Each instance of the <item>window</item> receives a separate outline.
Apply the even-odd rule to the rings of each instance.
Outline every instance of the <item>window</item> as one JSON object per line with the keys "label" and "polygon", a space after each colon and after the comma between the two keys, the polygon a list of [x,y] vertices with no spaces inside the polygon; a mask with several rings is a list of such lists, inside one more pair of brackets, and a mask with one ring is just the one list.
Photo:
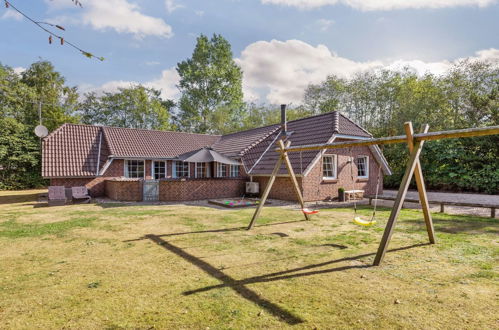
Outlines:
{"label": "window", "polygon": [[230,165],[230,177],[238,177],[239,175],[239,166],[237,165]]}
{"label": "window", "polygon": [[125,163],[125,177],[130,178],[144,178],[144,161],[142,160],[126,160]]}
{"label": "window", "polygon": [[323,161],[323,178],[326,179],[336,179],[337,175],[337,156],[335,155],[326,155],[322,157]]}
{"label": "window", "polygon": [[174,165],[173,173],[175,178],[182,178],[189,177],[189,164],[188,162],[176,161],[172,164]]}
{"label": "window", "polygon": [[164,161],[153,161],[153,178],[157,180],[166,178],[166,162]]}
{"label": "window", "polygon": [[195,177],[198,178],[206,178],[210,177],[210,168],[209,163],[201,162],[203,163],[196,163],[195,173]]}
{"label": "window", "polygon": [[227,169],[227,165],[222,163],[218,163],[217,170],[217,177],[226,177]]}
{"label": "window", "polygon": [[357,159],[357,163],[358,175],[357,173],[358,178],[368,178],[369,172],[369,161],[368,156],[359,156]]}

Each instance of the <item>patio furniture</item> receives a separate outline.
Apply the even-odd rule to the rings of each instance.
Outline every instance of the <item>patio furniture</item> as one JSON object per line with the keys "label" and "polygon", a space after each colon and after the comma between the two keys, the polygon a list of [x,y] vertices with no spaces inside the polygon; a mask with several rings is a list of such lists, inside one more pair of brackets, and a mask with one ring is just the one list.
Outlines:
{"label": "patio furniture", "polygon": [[49,186],[48,189],[48,205],[51,206],[58,206],[65,205],[67,200],[66,198],[65,187],[63,186]]}
{"label": "patio furniture", "polygon": [[81,187],[73,187],[71,188],[72,192],[72,196],[73,200],[83,200],[83,203],[89,203],[91,199],[91,197],[88,193],[88,189],[84,186],[79,186]]}

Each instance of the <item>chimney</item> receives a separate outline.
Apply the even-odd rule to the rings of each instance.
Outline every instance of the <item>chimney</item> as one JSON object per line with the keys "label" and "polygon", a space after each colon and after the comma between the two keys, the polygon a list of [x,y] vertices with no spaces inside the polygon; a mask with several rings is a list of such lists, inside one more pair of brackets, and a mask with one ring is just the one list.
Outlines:
{"label": "chimney", "polygon": [[283,135],[287,135],[287,128],[286,111],[286,104],[281,104],[281,123],[282,133]]}
{"label": "chimney", "polygon": [[339,111],[335,111],[331,114],[333,115],[332,127],[333,133],[339,133]]}

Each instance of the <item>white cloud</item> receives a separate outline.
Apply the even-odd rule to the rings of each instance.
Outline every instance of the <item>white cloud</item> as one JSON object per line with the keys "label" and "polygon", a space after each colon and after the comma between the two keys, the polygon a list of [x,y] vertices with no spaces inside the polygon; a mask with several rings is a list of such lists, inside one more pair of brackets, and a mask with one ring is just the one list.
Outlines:
{"label": "white cloud", "polygon": [[334,20],[323,19],[319,19],[315,22],[318,24],[320,30],[324,32],[328,30],[331,25],[334,24]]}
{"label": "white cloud", "polygon": [[167,10],[168,13],[171,13],[176,10],[182,8],[184,8],[184,5],[178,4],[174,1],[176,0],[165,0],[165,6]]}
{"label": "white cloud", "polygon": [[176,99],[180,96],[176,86],[179,82],[180,78],[175,68],[172,68],[162,71],[161,75],[159,78],[149,81],[141,82],[135,81],[115,80],[107,82],[99,86],[95,86],[87,84],[82,84],[78,87],[82,93],[90,92],[94,92],[101,96],[105,92],[117,92],[119,88],[127,88],[139,85],[160,90],[161,92],[161,96],[165,99]]}
{"label": "white cloud", "polygon": [[366,62],[356,62],[339,56],[333,53],[323,44],[316,47],[299,40],[278,41],[273,39],[271,42],[259,41],[249,45],[242,52],[240,58],[235,60],[241,66],[244,73],[243,85],[244,93],[253,96],[263,89],[267,91],[265,98],[269,102],[274,104],[294,102],[301,102],[304,91],[309,83],[320,83],[330,74],[335,74],[344,77],[350,76],[355,73],[383,65],[380,61]]}
{"label": "white cloud", "polygon": [[[273,40],[269,41],[258,41],[247,46],[236,61],[241,67],[243,71],[243,88],[246,100],[255,101],[261,98],[272,104],[289,103],[301,103],[305,89],[310,84],[316,84],[325,80],[327,76],[333,74],[344,78],[348,78],[359,72],[384,68],[398,70],[408,67],[420,75],[427,73],[441,74],[446,72],[454,63],[463,59],[457,59],[453,61],[445,60],[437,62],[426,62],[419,60],[413,60],[371,61],[361,62],[342,57],[329,50],[325,45],[319,45],[315,47],[300,40],[281,41]],[[475,56],[468,58],[472,60],[493,61],[499,64],[499,49],[489,49],[476,52]]]}
{"label": "white cloud", "polygon": [[11,9],[7,9],[4,14],[0,17],[0,19],[11,19],[19,21],[23,19],[23,17],[21,14],[16,11]]}
{"label": "white cloud", "polygon": [[434,9],[466,6],[485,7],[497,3],[499,0],[260,0],[264,4],[270,4],[290,6],[296,7],[302,9],[312,9],[330,5],[342,4],[362,11],[385,10],[410,9],[432,8]]}
{"label": "white cloud", "polygon": [[[163,19],[150,16],[142,13],[140,8],[137,4],[131,3],[126,0],[85,0],[82,8],[77,8],[74,12],[75,16],[61,16],[57,17],[57,22],[62,23],[76,24],[82,22],[96,30],[105,30],[112,29],[119,33],[133,34],[136,38],[142,38],[146,36],[154,36],[168,38],[173,36],[172,28]],[[60,4],[60,0],[46,2],[55,10],[66,9],[67,5]],[[53,18],[49,21],[56,21]]]}
{"label": "white cloud", "polygon": [[26,68],[22,67],[14,67],[13,70],[16,74],[20,74],[24,72],[25,70],[26,72]]}

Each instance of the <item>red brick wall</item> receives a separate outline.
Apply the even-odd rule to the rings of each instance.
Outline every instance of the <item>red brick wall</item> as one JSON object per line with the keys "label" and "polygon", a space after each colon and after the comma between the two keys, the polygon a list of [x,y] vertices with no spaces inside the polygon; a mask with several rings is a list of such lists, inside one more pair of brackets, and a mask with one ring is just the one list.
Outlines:
{"label": "red brick wall", "polygon": [[223,178],[218,179],[191,179],[183,180],[179,179],[169,180],[161,180],[159,184],[159,201],[175,201],[194,200],[216,198],[240,197],[244,194],[244,190],[246,179],[242,178],[235,179]]}
{"label": "red brick wall", "polygon": [[[353,166],[354,182],[352,182],[350,164],[348,161],[350,156],[350,150],[344,149],[338,149],[328,150],[325,154],[336,154],[338,159],[337,162],[337,179],[325,181],[322,177],[322,157],[304,178],[297,177],[298,182],[302,192],[305,201],[313,201],[330,199],[334,199],[338,197],[338,190],[341,186],[347,190],[364,190],[366,195],[371,195],[375,194],[378,172],[379,167],[368,147],[352,148],[352,154],[354,159],[360,155],[369,156],[369,179],[361,179],[357,178],[357,168],[355,162]],[[277,177],[268,197],[277,199],[295,201],[297,200],[291,181],[289,177]],[[258,177],[254,176],[253,180],[260,183],[260,194],[265,188],[269,177]],[[382,193],[383,181],[383,175],[381,172],[379,193]]]}
{"label": "red brick wall", "polygon": [[105,195],[114,200],[125,201],[142,201],[143,197],[143,193],[142,180],[136,179],[114,179],[110,180],[105,180]]}
{"label": "red brick wall", "polygon": [[93,197],[97,197],[104,196],[105,192],[105,181],[111,178],[120,177],[124,175],[124,160],[114,160],[106,171],[102,177],[92,178],[54,178],[50,179],[50,185],[55,186],[64,186],[68,188],[76,186],[86,186],[89,191],[89,194]]}

